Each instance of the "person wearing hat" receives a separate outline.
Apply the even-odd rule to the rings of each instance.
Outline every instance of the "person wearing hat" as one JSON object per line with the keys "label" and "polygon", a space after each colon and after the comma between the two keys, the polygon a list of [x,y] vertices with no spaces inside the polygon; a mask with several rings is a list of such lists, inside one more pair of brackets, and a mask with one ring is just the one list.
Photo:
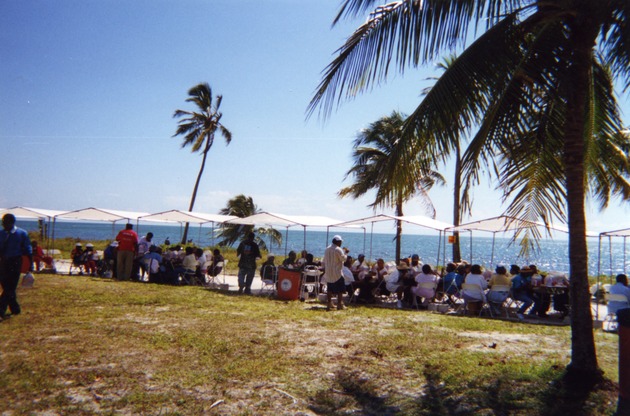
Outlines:
{"label": "person wearing hat", "polygon": [[386,278],[386,289],[390,292],[396,294],[397,298],[397,308],[400,309],[403,307],[403,296],[405,292],[409,285],[408,273],[410,269],[409,265],[405,261],[401,260],[395,271],[389,274]]}
{"label": "person wearing hat", "polygon": [[337,295],[337,309],[341,310],[345,308],[343,301],[343,295],[346,289],[342,271],[344,263],[346,260],[346,255],[341,247],[343,241],[341,236],[335,235],[332,240],[332,243],[325,250],[323,262],[324,273],[322,278],[327,285],[327,310],[333,310],[333,296]]}
{"label": "person wearing hat", "polygon": [[0,231],[0,285],[2,288],[2,293],[0,296],[0,322],[9,317],[6,313],[8,307],[13,315],[17,315],[21,313],[21,309],[17,299],[16,291],[21,272],[22,260],[22,256],[27,256],[29,261],[29,272],[33,272],[33,265],[32,246],[27,232],[24,230],[15,226],[16,220],[15,216],[9,213],[4,215],[2,219],[2,228]]}
{"label": "person wearing hat", "polygon": [[90,276],[96,276],[97,267],[98,255],[94,249],[93,243],[86,244],[86,249],[83,255],[86,272],[90,274]]}
{"label": "person wearing hat", "polygon": [[123,230],[120,231],[116,237],[116,240],[119,244],[117,254],[117,278],[121,280],[129,280],[131,277],[135,254],[138,250],[138,243],[139,241],[137,233],[133,229],[133,224],[128,223]]}
{"label": "person wearing hat", "polygon": [[108,269],[111,273],[111,277],[116,277],[117,269],[117,255],[118,245],[119,245],[118,241],[113,241],[104,251],[104,260],[106,264]]}
{"label": "person wearing hat", "polygon": [[[523,303],[517,311],[517,316],[519,320],[524,320],[524,314],[534,303],[534,299],[530,296],[531,284],[531,277],[534,273],[528,266],[524,266],[519,273],[514,276],[511,281],[512,293],[512,298]],[[535,308],[533,308],[529,315],[534,315]]]}

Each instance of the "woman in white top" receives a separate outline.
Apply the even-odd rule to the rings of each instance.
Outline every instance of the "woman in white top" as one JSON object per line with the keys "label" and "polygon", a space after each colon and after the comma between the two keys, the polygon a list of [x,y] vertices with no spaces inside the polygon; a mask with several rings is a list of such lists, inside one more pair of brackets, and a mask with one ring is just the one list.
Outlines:
{"label": "woman in white top", "polygon": [[469,274],[465,277],[464,284],[474,284],[480,286],[481,290],[480,292],[478,291],[473,292],[465,290],[462,291],[462,294],[465,300],[470,301],[485,301],[485,296],[484,292],[487,288],[487,282],[485,278],[482,273],[481,266],[476,264],[471,266],[471,270]]}

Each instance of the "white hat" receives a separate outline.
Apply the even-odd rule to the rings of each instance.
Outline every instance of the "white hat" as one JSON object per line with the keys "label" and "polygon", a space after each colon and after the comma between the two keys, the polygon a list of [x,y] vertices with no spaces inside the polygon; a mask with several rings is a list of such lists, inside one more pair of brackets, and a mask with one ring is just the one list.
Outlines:
{"label": "white hat", "polygon": [[343,242],[343,240],[341,236],[339,235],[335,235],[332,240],[335,241]]}
{"label": "white hat", "polygon": [[80,243],[76,243],[75,246],[80,247],[83,245]]}
{"label": "white hat", "polygon": [[113,241],[110,245],[114,247],[117,247],[119,245],[118,241]]}
{"label": "white hat", "polygon": [[89,247],[94,247],[93,244],[89,243],[87,245],[86,243],[86,248]]}

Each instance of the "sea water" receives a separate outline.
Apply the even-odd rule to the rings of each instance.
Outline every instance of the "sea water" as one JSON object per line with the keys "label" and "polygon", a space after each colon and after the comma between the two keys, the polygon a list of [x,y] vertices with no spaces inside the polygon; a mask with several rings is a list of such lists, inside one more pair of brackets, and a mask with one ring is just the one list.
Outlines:
{"label": "sea water", "polygon": [[[519,256],[520,246],[507,237],[498,237],[493,239],[489,233],[477,232],[470,239],[470,234],[462,232],[460,242],[462,259],[493,269],[497,264],[512,265],[536,264],[540,270],[568,273],[569,269],[568,256],[568,243],[566,238],[556,239],[544,238],[538,241],[539,248],[533,250],[525,256]],[[277,228],[283,238],[282,244],[278,245],[270,241],[267,236],[262,237],[269,251],[277,255],[284,255],[292,250],[298,253],[305,249],[316,257],[322,257],[325,249],[329,245],[333,235],[338,234],[343,237],[343,246],[350,250],[350,255],[356,258],[359,254],[365,254],[366,258],[371,261],[382,257],[385,261],[395,260],[395,237],[393,233],[376,233],[351,231],[337,228],[330,231]],[[589,251],[588,266],[590,275],[605,274],[613,275],[630,272],[630,255],[626,254],[627,250],[622,241],[602,241],[601,254],[597,238],[589,238],[587,242]],[[57,221],[54,225],[44,224],[44,231],[55,238],[74,237],[85,243],[98,240],[112,240],[125,225],[118,223]],[[410,256],[417,253],[424,263],[441,265],[452,258],[452,245],[444,241],[444,237],[437,235],[427,235],[403,233],[401,245],[401,256]],[[183,234],[183,227],[179,225],[149,224],[140,223],[134,226],[140,237],[151,231],[154,235],[153,241],[157,244],[163,244],[167,238],[173,244],[179,243]],[[207,225],[202,226],[191,224],[188,233],[188,239],[198,246],[205,248],[216,245],[220,239],[215,237],[218,230]],[[40,226],[37,221],[18,220],[18,226],[31,231],[40,231]]]}

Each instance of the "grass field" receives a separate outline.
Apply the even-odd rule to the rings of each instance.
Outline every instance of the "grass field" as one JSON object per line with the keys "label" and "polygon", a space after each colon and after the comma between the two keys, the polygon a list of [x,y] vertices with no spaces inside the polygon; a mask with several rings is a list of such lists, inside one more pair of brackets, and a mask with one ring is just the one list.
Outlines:
{"label": "grass field", "polygon": [[424,311],[404,311],[379,307],[351,307],[344,311],[326,312],[322,304],[293,302],[207,290],[199,287],[176,287],[98,279],[82,276],[36,275],[36,287],[17,292],[24,312],[0,324],[0,415],[76,415],[99,414],[196,415],[207,414],[250,415],[347,415],[610,415],[615,411],[617,395],[617,335],[596,331],[599,363],[609,381],[586,393],[565,388],[560,380],[570,357],[570,329],[566,326],[531,325],[514,322],[435,314]]}

